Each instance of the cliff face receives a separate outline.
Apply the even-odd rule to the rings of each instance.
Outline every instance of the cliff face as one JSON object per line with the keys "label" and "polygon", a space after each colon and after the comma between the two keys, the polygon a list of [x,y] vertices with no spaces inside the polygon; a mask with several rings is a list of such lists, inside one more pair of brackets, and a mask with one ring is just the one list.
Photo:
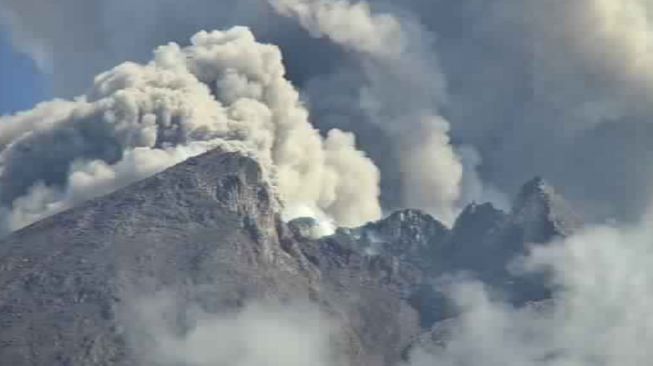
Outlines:
{"label": "cliff face", "polygon": [[309,237],[311,220],[302,220],[286,225],[279,220],[277,204],[255,161],[237,154],[209,152],[121,190],[35,224],[12,235],[0,243],[0,360],[6,365],[146,365],[143,355],[135,352],[130,335],[130,315],[141,298],[155,297],[163,291],[174,294],[179,310],[195,306],[208,313],[217,313],[259,300],[283,302],[297,299],[312,302],[340,322],[342,352],[355,365],[395,365],[409,343],[436,323],[452,315],[432,284],[442,274],[464,271],[515,294],[515,302],[538,300],[548,295],[541,283],[515,281],[505,266],[531,242],[544,242],[554,237],[567,235],[579,225],[562,199],[540,180],[526,185],[511,213],[504,213],[487,204],[467,207],[450,230],[426,214],[415,210],[400,211],[383,220],[355,229],[339,229],[335,235],[317,240]]}

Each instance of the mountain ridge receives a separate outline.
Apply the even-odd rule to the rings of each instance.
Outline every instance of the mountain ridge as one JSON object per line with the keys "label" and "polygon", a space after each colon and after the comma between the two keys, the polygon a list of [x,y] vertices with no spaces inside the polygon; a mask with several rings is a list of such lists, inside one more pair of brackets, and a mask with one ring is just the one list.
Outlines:
{"label": "mountain ridge", "polygon": [[[438,322],[454,315],[432,283],[438,276],[454,271],[469,271],[493,286],[510,290],[532,289],[528,283],[513,288],[505,283],[515,279],[505,269],[506,262],[527,245],[531,227],[553,227],[552,237],[565,234],[550,224],[552,210],[544,210],[548,215],[531,217],[527,222],[516,220],[487,205],[469,205],[451,230],[419,210],[400,210],[379,221],[352,229],[340,229],[333,235],[317,239],[306,236],[299,223],[282,223],[276,201],[255,160],[238,154],[213,151],[188,160],[154,176],[19,230],[0,242],[0,359],[15,365],[134,365],[152,362],[135,352],[131,343],[129,315],[138,297],[155,297],[162,291],[172,291],[182,310],[193,305],[210,314],[238,308],[251,301],[266,300],[285,302],[294,299],[311,302],[340,320],[343,352],[351,364],[395,365],[412,342]],[[514,301],[539,300],[539,288]]]}

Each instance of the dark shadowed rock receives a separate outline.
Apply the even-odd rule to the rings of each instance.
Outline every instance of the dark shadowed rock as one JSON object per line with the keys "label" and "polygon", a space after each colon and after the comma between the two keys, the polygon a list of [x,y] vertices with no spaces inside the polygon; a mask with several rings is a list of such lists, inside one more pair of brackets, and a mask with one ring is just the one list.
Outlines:
{"label": "dark shadowed rock", "polygon": [[[479,205],[474,203],[466,207],[455,222],[450,239],[447,245],[446,256],[449,269],[478,272],[497,263],[497,259],[503,259],[506,255],[505,250],[514,250],[504,241],[505,231],[508,226],[509,216],[505,213],[495,208],[489,203]],[[501,267],[504,263],[498,263]]]}
{"label": "dark shadowed rock", "polygon": [[535,244],[544,244],[558,237],[568,236],[581,226],[581,222],[564,199],[555,193],[554,189],[540,178],[535,178],[524,185],[517,197],[510,213],[505,213],[493,208],[491,204],[471,205],[464,210],[455,223],[449,246],[447,257],[453,262],[454,268],[472,273],[486,283],[504,290],[518,302],[527,301],[533,297],[547,296],[543,290],[522,288],[522,278],[517,278],[508,271],[510,263],[518,256],[527,254],[530,247]]}
{"label": "dark shadowed rock", "polygon": [[545,243],[555,238],[569,235],[581,225],[579,220],[562,197],[541,179],[537,178],[525,184],[515,202],[513,210],[509,213],[496,209],[489,203],[468,205],[459,216],[450,230],[429,215],[416,210],[399,211],[378,222],[369,224],[357,229],[341,229],[326,241],[336,242],[368,258],[370,269],[384,268],[385,280],[394,284],[403,298],[419,311],[422,326],[427,327],[454,314],[434,284],[443,275],[462,274],[479,280],[501,293],[509,300],[518,305],[547,298],[550,294],[542,278],[511,273],[511,263],[518,257],[527,254],[530,247],[536,243]]}
{"label": "dark shadowed rock", "polygon": [[452,241],[458,243],[477,240],[479,238],[483,238],[494,235],[500,229],[505,226],[509,216],[504,212],[495,208],[491,203],[478,204],[472,203],[466,207],[455,221],[452,231]]}
{"label": "dark shadowed rock", "polygon": [[523,240],[529,242],[546,242],[557,236],[567,236],[579,228],[582,223],[580,219],[573,211],[568,203],[556,193],[554,189],[540,177],[536,177],[523,186],[514,203],[511,214],[511,221],[522,229]]}
{"label": "dark shadowed rock", "polygon": [[319,224],[316,219],[308,217],[301,217],[288,222],[288,227],[297,239],[312,239],[319,238]]}

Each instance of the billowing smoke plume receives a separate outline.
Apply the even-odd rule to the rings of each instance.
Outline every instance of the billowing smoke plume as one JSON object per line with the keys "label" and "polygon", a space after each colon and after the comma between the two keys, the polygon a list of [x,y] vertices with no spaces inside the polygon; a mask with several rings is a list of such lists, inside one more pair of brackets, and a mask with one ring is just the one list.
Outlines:
{"label": "billowing smoke plume", "polygon": [[[350,108],[359,108],[369,122],[379,125],[384,134],[391,136],[393,144],[386,147],[386,154],[397,154],[399,167],[392,168],[401,174],[400,205],[428,210],[444,221],[452,220],[460,193],[463,170],[461,162],[451,144],[449,137],[449,123],[437,112],[445,98],[444,78],[439,69],[437,57],[431,51],[430,36],[416,23],[386,13],[374,14],[366,2],[351,3],[345,1],[303,0],[271,0],[278,13],[295,18],[314,37],[326,37],[353,54],[364,77],[358,86],[346,78],[331,77],[329,93],[322,92],[316,99],[328,99],[340,89],[354,88],[355,95],[349,100]],[[354,125],[362,121],[350,121]]]}
{"label": "billowing smoke plume", "polygon": [[448,292],[458,305],[461,312],[460,318],[439,325],[441,334],[446,335],[442,345],[428,350],[418,349],[413,352],[411,366],[424,366],[498,365],[507,366],[631,366],[649,364],[653,358],[653,351],[650,346],[653,341],[653,271],[650,264],[653,260],[653,234],[649,216],[635,227],[621,228],[602,226],[589,228],[566,240],[537,248],[516,267],[529,272],[546,273],[554,290],[553,299],[519,308],[515,308],[496,299],[479,283],[463,282],[453,285]]}
{"label": "billowing smoke plume", "polygon": [[[448,134],[450,125],[437,111],[445,99],[444,78],[439,71],[437,58],[431,50],[430,35],[415,22],[385,13],[375,14],[367,3],[312,1],[272,1],[273,8],[281,14],[295,19],[315,37],[324,36],[353,56],[356,69],[362,72],[363,79],[353,84],[349,81],[334,86],[338,89],[353,89],[356,94],[347,103],[365,115],[365,121],[358,122],[350,118],[344,127],[359,132],[357,125],[374,124],[392,141],[384,155],[397,157],[391,164],[377,154],[371,154],[381,162],[386,176],[397,181],[390,190],[396,191],[399,198],[387,206],[417,207],[428,210],[444,221],[452,221],[461,195],[462,163],[451,144]],[[250,81],[250,75],[222,75],[222,70],[196,70],[190,67],[190,71],[199,81],[212,87],[215,82],[218,89],[212,91],[220,101],[230,105],[240,105],[240,110],[250,116],[237,118],[259,120],[249,126],[256,150],[270,151],[265,158],[276,165],[278,185],[288,206],[307,205],[314,211],[324,211],[342,225],[356,225],[379,216],[379,207],[374,197],[379,195],[375,180],[379,179],[371,170],[369,162],[351,147],[354,143],[351,137],[336,130],[326,132],[323,153],[320,149],[319,137],[310,127],[304,132],[300,128],[289,134],[270,130],[262,119],[270,118],[273,124],[299,126],[294,120],[306,120],[305,112],[298,104],[296,93],[288,87],[276,88],[286,82],[271,81],[273,91],[264,90],[268,81]],[[90,196],[84,193],[78,200],[74,192],[58,194],[49,188],[51,182],[32,187],[29,197],[13,202],[19,197],[10,192],[4,203],[18,206],[18,212],[12,213],[10,228],[14,228],[42,216],[37,209],[47,207],[46,213],[59,210]],[[272,109],[270,117],[260,115],[256,108],[236,100],[249,98],[259,100]],[[93,92],[100,100],[123,86],[107,91]],[[476,174],[470,174],[465,178],[476,186],[482,186]],[[274,67],[282,70],[254,71],[284,74],[280,63]],[[63,178],[40,177],[61,185]],[[61,202],[49,196],[62,195],[72,197]],[[35,184],[35,179],[15,183],[22,186]],[[155,172],[158,168],[150,168],[138,177]],[[275,99],[270,97],[271,93],[288,94]],[[115,181],[131,181],[138,178],[124,179],[114,176]],[[157,57],[170,59],[176,64],[175,55]],[[107,83],[111,77],[101,78],[96,83]],[[118,186],[106,182],[98,185],[103,187]],[[107,189],[84,189],[106,193]],[[203,136],[198,139],[204,141],[214,138]],[[101,157],[105,162],[117,157]],[[315,81],[322,93],[326,89]],[[85,186],[91,185],[92,180],[86,179]],[[287,137],[292,142],[278,141]],[[187,156],[182,154],[174,162]],[[170,164],[162,164],[158,170]],[[339,72],[328,78],[337,77]]]}
{"label": "billowing smoke plume", "polygon": [[[419,124],[400,122],[421,120],[418,116],[441,116],[450,123],[431,123],[426,132],[449,125],[452,144],[472,146],[480,155],[479,178],[502,192],[514,193],[520,184],[535,175],[545,176],[589,216],[635,219],[645,208],[640,196],[650,194],[653,165],[640,162],[653,156],[653,111],[651,107],[651,44],[649,0],[520,0],[407,0],[399,2],[368,0],[368,4],[337,1],[278,0],[273,8],[262,0],[188,0],[182,3],[168,0],[1,0],[0,21],[10,26],[17,44],[28,49],[47,66],[57,95],[71,96],[79,91],[91,76],[123,60],[146,60],[151,48],[166,41],[182,42],[198,29],[220,29],[237,23],[250,26],[258,38],[281,46],[290,77],[307,96],[315,125],[323,131],[336,126],[356,133],[358,142],[381,169],[384,204],[389,208],[412,204],[411,191],[400,177],[420,175],[403,173],[404,158],[414,146],[410,131],[426,140],[447,135],[421,133]],[[403,53],[398,63],[391,55]],[[442,189],[435,198],[448,197]],[[438,161],[448,161],[442,152]],[[311,34],[325,39],[310,39]]]}
{"label": "billowing smoke plume", "polygon": [[354,147],[354,136],[334,129],[324,138],[309,124],[307,111],[301,104],[298,93],[286,79],[280,51],[275,46],[258,43],[247,28],[234,28],[225,32],[199,33],[192,38],[192,45],[183,49],[174,43],[157,49],[151,62],[145,65],[126,63],[98,76],[89,92],[73,102],[56,101],[44,104],[31,111],[0,120],[0,201],[6,213],[1,216],[9,230],[15,229],[89,198],[108,192],[213,148],[242,152],[257,158],[286,206],[304,205],[333,217],[340,225],[357,225],[380,217],[377,167]]}
{"label": "billowing smoke plume", "polygon": [[[640,197],[650,195],[650,180],[653,172],[648,165],[640,163],[652,157],[653,111],[650,107],[651,49],[650,1],[633,0],[527,1],[498,0],[484,3],[464,0],[456,3],[441,1],[429,5],[421,1],[414,2],[434,32],[442,35],[438,47],[444,71],[451,84],[449,112],[454,137],[478,148],[483,160],[482,177],[506,191],[513,191],[520,182],[534,175],[544,175],[574,200],[575,205],[594,218],[636,219],[643,211],[647,202]],[[445,15],[457,21],[446,22]]]}

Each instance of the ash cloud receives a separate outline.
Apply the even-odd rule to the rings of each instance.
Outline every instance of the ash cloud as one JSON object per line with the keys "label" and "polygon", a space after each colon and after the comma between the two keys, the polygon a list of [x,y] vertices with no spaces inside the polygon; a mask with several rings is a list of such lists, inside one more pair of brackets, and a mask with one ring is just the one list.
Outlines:
{"label": "ash cloud", "polygon": [[[166,0],[112,1],[101,0],[87,1],[4,0],[0,6],[1,19],[11,27],[17,43],[30,50],[52,70],[53,86],[60,96],[74,96],[93,75],[126,59],[146,61],[151,48],[169,41],[185,42],[187,36],[201,29],[216,29],[240,23],[251,27],[258,38],[281,46],[291,79],[306,94],[316,127],[324,131],[336,126],[356,133],[361,146],[381,168],[383,205],[388,209],[423,203],[425,194],[433,207],[460,197],[458,206],[470,195],[453,183],[461,181],[459,156],[446,145],[464,145],[476,149],[482,162],[476,171],[483,184],[510,195],[531,176],[544,175],[592,219],[634,220],[646,209],[639,196],[650,194],[651,165],[640,162],[653,156],[650,98],[650,4],[643,0],[514,1],[440,0],[409,0],[396,3],[380,0],[357,3],[289,0],[270,3],[256,0],[190,0],[182,4]],[[432,166],[423,166],[421,172],[451,170],[447,177],[415,173],[404,157],[428,153]],[[409,185],[438,186],[439,191],[411,189]],[[448,121],[416,123],[424,115]],[[397,49],[403,50],[401,60],[389,61]],[[415,146],[443,146],[442,150],[419,149]],[[418,135],[431,143],[416,140]]]}
{"label": "ash cloud", "polygon": [[[650,4],[645,1],[584,0],[580,1],[497,1],[488,2],[464,1],[413,2],[421,14],[433,14],[421,18],[434,33],[441,34],[437,47],[450,87],[448,112],[454,138],[477,147],[483,160],[481,177],[507,192],[513,192],[521,182],[536,174],[546,176],[592,219],[614,218],[627,221],[636,220],[645,210],[646,201],[640,198],[650,196],[651,170],[641,165],[651,157],[651,138],[650,81],[650,28]],[[445,21],[447,15],[454,21]]]}
{"label": "ash cloud", "polygon": [[287,206],[302,204],[333,217],[340,225],[355,226],[380,217],[377,167],[360,151],[356,150],[354,136],[334,129],[323,138],[314,128],[295,88],[286,79],[280,51],[277,47],[257,42],[247,28],[238,27],[222,32],[201,32],[193,36],[190,46],[183,48],[173,43],[157,48],[152,61],[146,64],[126,63],[99,75],[86,95],[70,102],[56,101],[43,104],[33,110],[0,120],[3,147],[0,153],[0,199],[5,213],[2,218],[8,230],[14,230],[87,199],[113,190],[162,170],[191,156],[216,148],[243,153],[254,157],[261,163],[270,183]]}
{"label": "ash cloud", "polygon": [[[460,196],[463,170],[462,163],[451,143],[449,135],[450,123],[438,112],[446,97],[446,82],[439,68],[437,57],[431,48],[431,35],[418,23],[410,19],[382,12],[374,12],[367,2],[350,3],[346,1],[296,0],[273,0],[272,4],[279,13],[295,19],[314,37],[325,37],[351,52],[357,71],[363,78],[353,83],[348,77],[328,76],[328,93],[323,92],[312,101],[317,104],[327,103],[331,95],[338,96],[338,90],[354,90],[355,94],[343,102],[348,110],[356,110],[370,122],[376,124],[384,134],[391,137],[392,145],[386,149],[397,156],[396,166],[388,169],[400,172],[399,206],[426,209],[444,222],[451,222],[454,218]],[[352,120],[350,129],[356,130],[355,124],[359,121]],[[312,88],[323,89],[318,80]]]}
{"label": "ash cloud", "polygon": [[[229,1],[215,2],[210,6],[199,1],[178,12],[172,12],[177,6],[144,1],[133,5],[147,13],[162,14],[161,18],[175,18],[179,13],[187,12],[197,27],[206,24],[206,19],[193,9],[206,5],[222,14],[217,23],[241,22],[252,26],[256,33],[279,44],[287,51],[291,73],[297,68],[301,69],[295,76],[300,84],[310,84],[321,93],[316,97],[306,94],[312,107],[318,109],[332,97],[321,100],[320,96],[339,94],[342,90],[353,90],[356,95],[346,102],[348,110],[357,110],[363,118],[362,122],[341,110],[330,111],[345,117],[346,123],[337,126],[364,136],[367,124],[379,130],[390,144],[384,153],[378,153],[371,143],[362,144],[381,168],[383,179],[383,199],[386,208],[413,207],[426,209],[444,221],[451,221],[461,204],[462,162],[451,143],[449,135],[450,125],[438,110],[446,98],[445,78],[439,69],[437,57],[432,49],[432,35],[413,18],[375,9],[366,2],[287,1],[257,2],[243,2],[236,8]],[[131,56],[140,57],[141,49],[159,35],[150,34],[142,22],[129,22],[129,30],[113,28],[114,11],[125,10],[123,4],[98,1],[85,17],[101,17],[95,38],[109,46],[92,48],[109,59],[132,48]],[[15,4],[10,1],[5,8],[6,18],[15,22],[23,14],[38,17],[36,3]],[[39,27],[26,30],[18,27],[16,33],[25,39],[38,33],[51,44],[64,43],[57,31],[47,32]],[[362,77],[333,85],[337,90],[332,94],[320,81],[320,77],[338,80],[338,75],[349,71],[359,73]],[[57,55],[67,60],[74,58],[67,51],[53,51],[53,67],[66,67],[69,63],[55,60]],[[315,115],[316,124],[326,134],[332,119],[327,116]],[[328,62],[319,62],[310,55],[312,50],[329,53]],[[173,40],[184,27],[181,20],[168,27]],[[350,68],[339,64],[339,56],[350,59]],[[160,25],[161,19],[156,15],[147,19],[148,23]],[[324,65],[313,70],[292,59],[308,64]],[[87,64],[95,67],[93,57],[86,56]],[[296,51],[307,46],[308,54]],[[84,73],[78,69],[77,76]]]}

